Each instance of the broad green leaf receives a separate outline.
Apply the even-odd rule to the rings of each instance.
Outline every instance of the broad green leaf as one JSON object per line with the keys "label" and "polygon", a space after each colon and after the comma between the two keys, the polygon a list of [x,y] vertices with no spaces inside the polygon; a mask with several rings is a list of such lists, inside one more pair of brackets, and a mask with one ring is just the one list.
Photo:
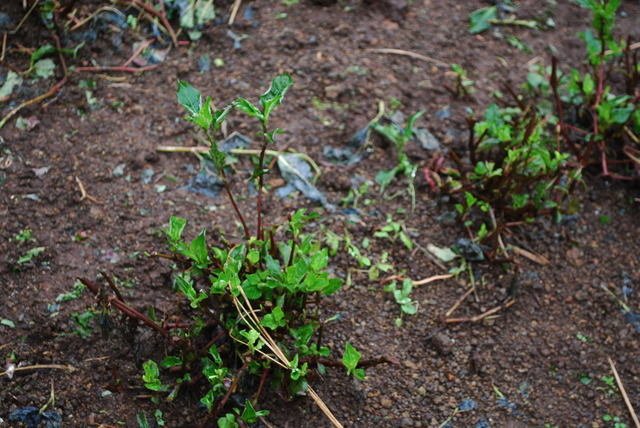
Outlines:
{"label": "broad green leaf", "polygon": [[245,408],[241,416],[242,420],[251,424],[255,423],[258,417],[266,416],[270,413],[266,410],[258,411],[256,412],[250,401],[247,399],[245,403]]}
{"label": "broad green leaf", "polygon": [[235,420],[235,415],[231,413],[227,413],[223,418],[218,419],[217,424],[218,422],[218,428],[238,428],[238,424]]}
{"label": "broad green leaf", "polygon": [[187,256],[191,258],[199,265],[204,265],[208,264],[210,260],[208,254],[206,247],[205,238],[206,229],[203,230],[192,242],[190,246],[190,252],[191,254]]}
{"label": "broad green leaf", "polygon": [[491,24],[487,21],[492,20],[497,18],[497,10],[496,6],[491,6],[474,11],[470,15],[470,25],[469,30],[471,34],[476,34],[484,31],[490,28]]}
{"label": "broad green leaf", "polygon": [[55,63],[50,59],[43,59],[38,61],[34,64],[34,68],[36,76],[41,78],[46,79],[54,75]]}
{"label": "broad green leaf", "polygon": [[343,363],[347,369],[347,376],[355,372],[358,363],[361,357],[361,354],[347,342],[346,345],[342,360]]}
{"label": "broad green leaf", "polygon": [[159,364],[163,367],[168,368],[182,365],[182,358],[177,357],[173,356],[168,356]]}
{"label": "broad green leaf", "polygon": [[211,101],[210,95],[206,100],[204,105],[200,109],[197,114],[191,116],[187,116],[186,119],[191,122],[198,126],[206,132],[208,131],[211,126],[213,122],[213,118],[211,113],[211,109],[210,105]]}
{"label": "broad green leaf", "polygon": [[273,330],[275,330],[279,327],[284,327],[286,324],[286,319],[284,319],[284,313],[280,306],[275,306],[271,314],[267,314],[261,322],[260,324],[264,326],[268,327]]}
{"label": "broad green leaf", "polygon": [[188,111],[191,116],[196,116],[200,111],[202,107],[202,101],[200,92],[189,84],[183,81],[179,80],[179,83],[177,93],[178,102]]}
{"label": "broad green leaf", "polygon": [[162,385],[158,378],[159,374],[159,370],[157,364],[153,360],[149,360],[145,363],[143,363],[144,374],[142,378],[145,383],[145,387],[149,389],[154,391],[158,391],[161,389]]}
{"label": "broad green leaf", "polygon": [[634,110],[634,105],[630,105],[626,107],[617,108],[613,108],[611,112],[611,122],[619,124],[624,124],[629,118]]}
{"label": "broad green leaf", "polygon": [[169,237],[172,243],[176,243],[181,240],[181,235],[183,231],[186,224],[186,220],[182,218],[171,216],[170,221],[169,230],[165,229],[165,232]]}
{"label": "broad green leaf", "polygon": [[150,428],[146,415],[144,411],[141,411],[137,416],[137,420],[139,424],[140,428]]}
{"label": "broad green leaf", "polygon": [[583,90],[587,95],[591,95],[594,93],[595,89],[595,83],[592,78],[590,74],[587,73],[584,77],[583,82]]}
{"label": "broad green leaf", "polygon": [[240,98],[236,101],[235,106],[236,108],[248,114],[253,117],[263,120],[264,116],[256,107],[247,100],[243,98]]}
{"label": "broad green leaf", "polygon": [[274,78],[270,87],[260,98],[263,109],[264,117],[268,117],[271,112],[276,106],[280,105],[285,94],[294,82],[289,74],[283,74],[275,78]]}

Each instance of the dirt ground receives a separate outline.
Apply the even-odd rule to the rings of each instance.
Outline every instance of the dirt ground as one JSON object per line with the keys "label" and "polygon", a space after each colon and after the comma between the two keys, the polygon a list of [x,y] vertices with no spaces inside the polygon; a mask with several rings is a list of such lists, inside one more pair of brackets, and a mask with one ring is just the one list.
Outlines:
{"label": "dirt ground", "polygon": [[[95,299],[87,292],[77,299],[56,303],[56,297],[72,290],[77,277],[97,278],[100,270],[118,277],[129,303],[142,312],[152,305],[160,318],[174,302],[170,263],[143,255],[167,247],[163,230],[172,214],[188,218],[186,234],[193,237],[203,228],[241,237],[227,196],[210,197],[187,188],[201,166],[194,154],[157,152],[159,146],[201,146],[175,97],[178,78],[193,84],[220,106],[241,96],[255,101],[278,73],[290,72],[295,82],[272,121],[284,130],[276,149],[288,147],[309,155],[323,170],[317,186],[336,209],[310,202],[302,195],[280,199],[270,191],[263,210],[269,222],[280,222],[292,209],[314,208],[327,218],[323,226],[343,237],[347,230],[355,243],[370,237],[369,257],[378,262],[385,251],[393,271],[416,280],[446,273],[456,262],[442,265],[422,250],[430,244],[446,248],[467,235],[462,225],[445,219],[454,209],[451,199],[431,192],[421,172],[416,179],[417,203],[415,214],[409,216],[410,200],[400,179],[395,181],[384,198],[374,184],[361,199],[357,219],[342,201],[354,184],[373,179],[380,169],[392,169],[397,159],[392,148],[375,137],[373,153],[352,166],[338,166],[325,157],[325,148],[343,148],[350,137],[376,116],[379,100],[409,116],[422,108],[428,111],[417,123],[437,137],[441,151],[463,147],[466,140],[466,108],[482,113],[504,81],[519,89],[532,63],[550,64],[552,47],[563,70],[583,67],[584,43],[576,34],[590,26],[589,13],[571,1],[515,1],[517,18],[556,23],[539,30],[516,26],[497,27],[478,35],[468,34],[468,14],[490,2],[352,0],[323,5],[304,0],[288,8],[278,0],[242,1],[234,26],[227,27],[231,5],[219,4],[219,20],[204,27],[200,41],[169,48],[171,43],[156,45],[166,56],[156,68],[142,73],[73,71],[58,96],[22,109],[18,115],[40,121],[29,131],[17,128],[15,117],[0,130],[0,347],[4,372],[13,353],[19,366],[55,364],[74,367],[73,373],[47,366],[0,376],[0,426],[24,426],[8,421],[11,413],[26,406],[43,407],[54,387],[56,403],[46,410],[60,412],[64,426],[138,426],[136,416],[143,410],[151,420],[159,408],[167,427],[197,427],[205,415],[198,403],[204,384],[184,389],[174,402],[151,403],[141,380],[143,360],[163,358],[165,346],[162,337],[140,326],[132,341],[121,324],[114,338],[104,343],[94,318],[87,325],[97,330],[83,338],[73,316],[92,310]],[[640,248],[638,221],[638,186],[607,183],[587,170],[583,187],[579,188],[580,212],[559,222],[544,217],[515,233],[518,245],[545,256],[551,263],[544,267],[522,258],[517,303],[480,322],[443,323],[443,316],[469,288],[467,275],[418,287],[411,294],[420,304],[417,315],[405,316],[401,328],[393,324],[401,310],[378,281],[370,281],[365,273],[352,273],[352,284],[324,302],[328,312],[342,317],[324,331],[335,358],[349,341],[366,359],[387,356],[398,362],[368,369],[363,383],[334,368],[312,385],[343,426],[353,427],[620,427],[633,425],[607,359],[613,360],[633,406],[640,410],[639,324],[625,315],[603,287],[626,299],[631,311],[639,312]],[[98,29],[97,21],[86,25],[97,32],[68,64],[77,66],[120,65],[131,56],[145,31]],[[514,272],[484,261],[471,264],[479,286],[454,312],[455,317],[472,317],[503,304],[514,280]],[[266,389],[258,406],[271,412],[265,421],[276,427],[330,427],[330,422],[309,398],[288,401]],[[34,13],[17,33],[9,37],[5,62],[0,67],[3,80],[10,64],[24,71],[29,65],[29,56],[17,50],[51,43],[51,36]],[[53,79],[24,83],[13,98],[0,104],[1,117],[19,104],[42,93],[63,76],[59,65]],[[616,34],[640,38],[640,3],[624,0],[617,15]],[[404,223],[416,250],[372,236],[386,223],[387,214]],[[475,82],[473,98],[455,97],[444,87],[455,84],[450,64],[460,64]],[[238,156],[235,173],[242,206],[254,206],[256,195],[244,187],[252,167],[249,158]],[[330,262],[331,273],[344,279],[357,262],[342,250]],[[228,132],[236,131],[254,140],[255,124],[236,114],[228,119]],[[413,144],[406,150],[422,172],[434,153]],[[15,27],[26,13],[19,1],[0,7]],[[29,262],[17,263],[27,249],[45,248]],[[61,41],[75,48],[83,26]],[[77,2],[80,10],[96,10],[103,1]],[[401,49],[424,57],[384,53],[375,49]],[[507,41],[514,35],[531,50],[519,50]],[[32,241],[21,243],[14,238],[30,228]],[[268,177],[273,188],[281,184],[277,171]],[[114,391],[114,371],[126,389]]]}

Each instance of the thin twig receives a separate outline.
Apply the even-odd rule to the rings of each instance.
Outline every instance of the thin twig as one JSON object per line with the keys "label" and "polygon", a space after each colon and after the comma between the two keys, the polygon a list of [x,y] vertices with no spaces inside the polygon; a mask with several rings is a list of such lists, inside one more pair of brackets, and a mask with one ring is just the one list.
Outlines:
{"label": "thin twig", "polygon": [[393,54],[407,56],[429,62],[442,67],[449,67],[449,64],[443,62],[439,60],[409,51],[397,49],[379,48],[373,48],[369,49],[366,49],[366,52],[371,52],[387,54]]}
{"label": "thin twig", "polygon": [[234,22],[240,6],[242,1],[243,0],[235,0],[230,17],[228,23],[229,26],[232,26]]}
{"label": "thin twig", "polygon": [[626,392],[623,385],[614,363],[610,357],[607,357],[612,371],[624,400],[630,414],[635,424],[636,428],[640,428],[640,422],[633,408]]}
{"label": "thin twig", "polygon": [[37,103],[57,94],[60,89],[67,81],[67,75],[62,80],[52,87],[52,89],[46,93],[36,97],[21,104],[9,112],[0,122],[0,129],[2,129],[5,124],[22,109],[33,104]]}
{"label": "thin twig", "polygon": [[413,286],[418,286],[427,284],[434,281],[452,278],[453,276],[454,278],[455,274],[445,274],[443,275],[438,275],[427,278],[417,281],[413,281]]}
{"label": "thin twig", "polygon": [[494,314],[500,310],[508,308],[514,304],[518,300],[512,300],[502,305],[498,306],[481,314],[471,318],[452,318],[446,319],[445,323],[454,323],[469,322],[474,323],[480,321],[485,318],[489,316]]}
{"label": "thin twig", "polygon": [[90,195],[86,193],[86,191],[82,183],[79,178],[75,175],[75,179],[78,184],[80,192],[81,192],[81,196],[80,200],[83,201],[81,200],[87,199],[99,205],[103,205],[103,203],[98,200]]}
{"label": "thin twig", "polygon": [[9,32],[9,34],[13,35],[17,33],[26,20],[30,15],[35,8],[39,3],[40,0],[36,0],[29,10],[25,15],[18,25],[15,29]]}
{"label": "thin twig", "polygon": [[39,365],[34,365],[19,367],[17,367],[14,369],[0,373],[0,376],[6,375],[13,372],[26,370],[45,369],[59,369],[67,371],[68,373],[72,373],[77,370],[77,369],[70,365],[46,364],[37,364]]}
{"label": "thin twig", "polygon": [[462,295],[451,308],[445,313],[444,318],[448,318],[458,307],[471,293],[475,291],[475,286],[472,286],[465,292],[463,296]]}

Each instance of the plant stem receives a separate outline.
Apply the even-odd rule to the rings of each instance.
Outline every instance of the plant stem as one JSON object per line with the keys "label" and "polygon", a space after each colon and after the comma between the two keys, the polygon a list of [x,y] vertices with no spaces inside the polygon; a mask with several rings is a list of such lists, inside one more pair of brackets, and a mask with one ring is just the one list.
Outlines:
{"label": "plant stem", "polygon": [[267,135],[267,119],[266,116],[262,122],[263,144],[260,151],[258,167],[261,173],[258,179],[258,187],[257,210],[257,236],[259,240],[264,240],[264,234],[262,228],[261,198],[262,194],[263,180],[262,168],[263,168],[265,152],[269,141]]}
{"label": "plant stem", "polygon": [[[224,170],[224,166],[218,166],[217,162],[214,162],[219,176],[223,179],[224,186],[236,213],[238,217],[241,222],[247,239],[251,236],[245,221],[236,203],[227,180],[225,171]],[[212,147],[217,147],[216,145],[215,136],[208,131],[206,131],[206,134]]]}

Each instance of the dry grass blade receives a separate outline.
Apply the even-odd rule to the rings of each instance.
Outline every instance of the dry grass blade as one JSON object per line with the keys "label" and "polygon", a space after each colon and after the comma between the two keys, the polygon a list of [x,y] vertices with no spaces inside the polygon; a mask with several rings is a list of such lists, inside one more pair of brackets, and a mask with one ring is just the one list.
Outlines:
{"label": "dry grass blade", "polygon": [[628,396],[625,390],[619,375],[615,367],[614,363],[610,357],[608,357],[608,361],[615,378],[620,391],[622,395],[629,412],[635,424],[636,428],[640,428],[640,422],[632,406]]}
{"label": "dry grass blade", "polygon": [[447,64],[439,60],[409,51],[399,49],[379,48],[374,48],[370,49],[366,49],[367,52],[371,52],[387,54],[393,54],[400,55],[422,60],[428,62],[432,63],[439,66],[448,68],[450,64]]}
{"label": "dry grass blade", "polygon": [[70,365],[46,364],[42,364],[40,365],[34,365],[19,367],[0,373],[0,376],[6,375],[13,372],[28,370],[45,369],[59,369],[64,370],[68,373],[74,373],[77,369]]}
{"label": "dry grass blade", "polygon": [[[260,324],[260,320],[251,306],[250,302],[241,287],[237,287],[245,302],[246,308],[242,303],[238,297],[232,294],[234,303],[242,319],[252,328],[259,332],[259,337],[272,352],[280,359],[279,365],[285,368],[291,368],[291,363],[284,354],[275,341]],[[343,426],[335,417],[327,406],[312,388],[308,385],[308,392],[311,397],[318,406],[332,423],[336,428],[342,428]],[[250,317],[251,323],[246,319]],[[273,359],[267,356],[269,358],[273,361]]]}

